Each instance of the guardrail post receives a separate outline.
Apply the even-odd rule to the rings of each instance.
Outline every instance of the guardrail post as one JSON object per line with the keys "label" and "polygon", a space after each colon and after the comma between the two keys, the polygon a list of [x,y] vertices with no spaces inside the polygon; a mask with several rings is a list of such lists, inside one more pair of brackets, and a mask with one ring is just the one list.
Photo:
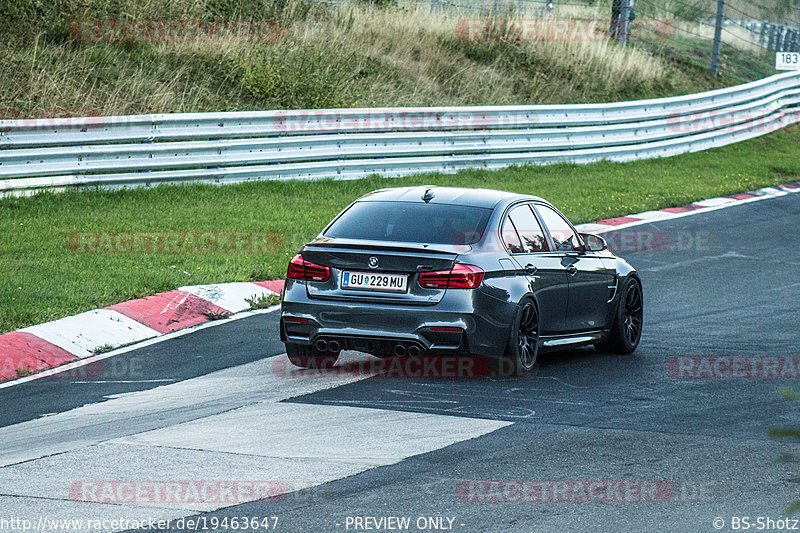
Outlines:
{"label": "guardrail post", "polygon": [[630,27],[630,16],[633,8],[634,0],[622,0],[622,7],[620,15],[618,37],[620,45],[624,47],[626,45]]}
{"label": "guardrail post", "polygon": [[711,73],[716,76],[718,73],[718,66],[720,51],[722,26],[724,18],[724,10],[725,0],[718,0],[717,5],[716,23],[711,62]]}
{"label": "guardrail post", "polygon": [[775,25],[770,23],[769,28],[769,37],[767,40],[767,49],[771,52],[775,52]]}

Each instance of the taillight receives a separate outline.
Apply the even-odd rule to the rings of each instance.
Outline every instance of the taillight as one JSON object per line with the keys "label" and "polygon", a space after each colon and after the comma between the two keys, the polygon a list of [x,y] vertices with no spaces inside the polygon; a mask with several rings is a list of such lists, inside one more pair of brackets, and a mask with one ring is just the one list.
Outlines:
{"label": "taillight", "polygon": [[300,280],[324,282],[329,280],[330,276],[330,268],[315,264],[304,260],[301,254],[297,254],[290,262],[287,271],[287,278]]}
{"label": "taillight", "polygon": [[423,288],[458,289],[474,289],[480,285],[484,276],[484,271],[478,267],[472,265],[460,264],[454,264],[452,270],[446,271],[425,272],[420,274],[419,279],[419,283]]}

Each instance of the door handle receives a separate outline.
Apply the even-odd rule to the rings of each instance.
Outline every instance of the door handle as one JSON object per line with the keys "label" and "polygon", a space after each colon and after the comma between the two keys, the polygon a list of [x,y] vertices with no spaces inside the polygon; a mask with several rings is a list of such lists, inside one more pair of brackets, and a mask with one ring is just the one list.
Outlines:
{"label": "door handle", "polygon": [[537,271],[537,267],[530,263],[525,266],[524,271],[526,275],[532,275],[536,273]]}
{"label": "door handle", "polygon": [[566,267],[566,270],[569,275],[574,276],[577,272],[578,270],[576,266],[574,265],[570,265]]}

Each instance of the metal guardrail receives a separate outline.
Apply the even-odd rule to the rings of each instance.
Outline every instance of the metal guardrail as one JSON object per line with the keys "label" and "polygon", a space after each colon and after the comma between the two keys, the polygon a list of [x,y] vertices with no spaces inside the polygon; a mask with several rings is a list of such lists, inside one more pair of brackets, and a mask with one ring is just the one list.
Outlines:
{"label": "metal guardrail", "polygon": [[349,179],[378,174],[389,177],[425,172],[453,172],[466,168],[498,169],[512,165],[536,165],[560,162],[587,163],[601,160],[622,161],[668,156],[721,146],[772,132],[800,121],[800,72],[790,72],[731,88],[671,98],[605,104],[473,107],[350,109],[149,115],[0,121],[0,196],[30,194],[39,191],[88,187],[117,188],[195,182],[227,184],[260,179]]}

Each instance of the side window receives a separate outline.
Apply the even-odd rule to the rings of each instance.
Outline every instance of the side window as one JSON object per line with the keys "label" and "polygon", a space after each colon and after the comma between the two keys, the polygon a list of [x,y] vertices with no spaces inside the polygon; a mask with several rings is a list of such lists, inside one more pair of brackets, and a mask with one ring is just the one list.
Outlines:
{"label": "side window", "polygon": [[517,232],[509,217],[507,215],[502,228],[502,238],[511,253],[524,253],[524,250]]}
{"label": "side window", "polygon": [[509,216],[515,226],[527,252],[542,252],[548,249],[544,233],[529,205],[523,204],[512,209]]}
{"label": "side window", "polygon": [[550,233],[557,251],[580,251],[582,247],[580,239],[570,225],[560,214],[550,207],[542,205],[537,205],[537,209]]}

